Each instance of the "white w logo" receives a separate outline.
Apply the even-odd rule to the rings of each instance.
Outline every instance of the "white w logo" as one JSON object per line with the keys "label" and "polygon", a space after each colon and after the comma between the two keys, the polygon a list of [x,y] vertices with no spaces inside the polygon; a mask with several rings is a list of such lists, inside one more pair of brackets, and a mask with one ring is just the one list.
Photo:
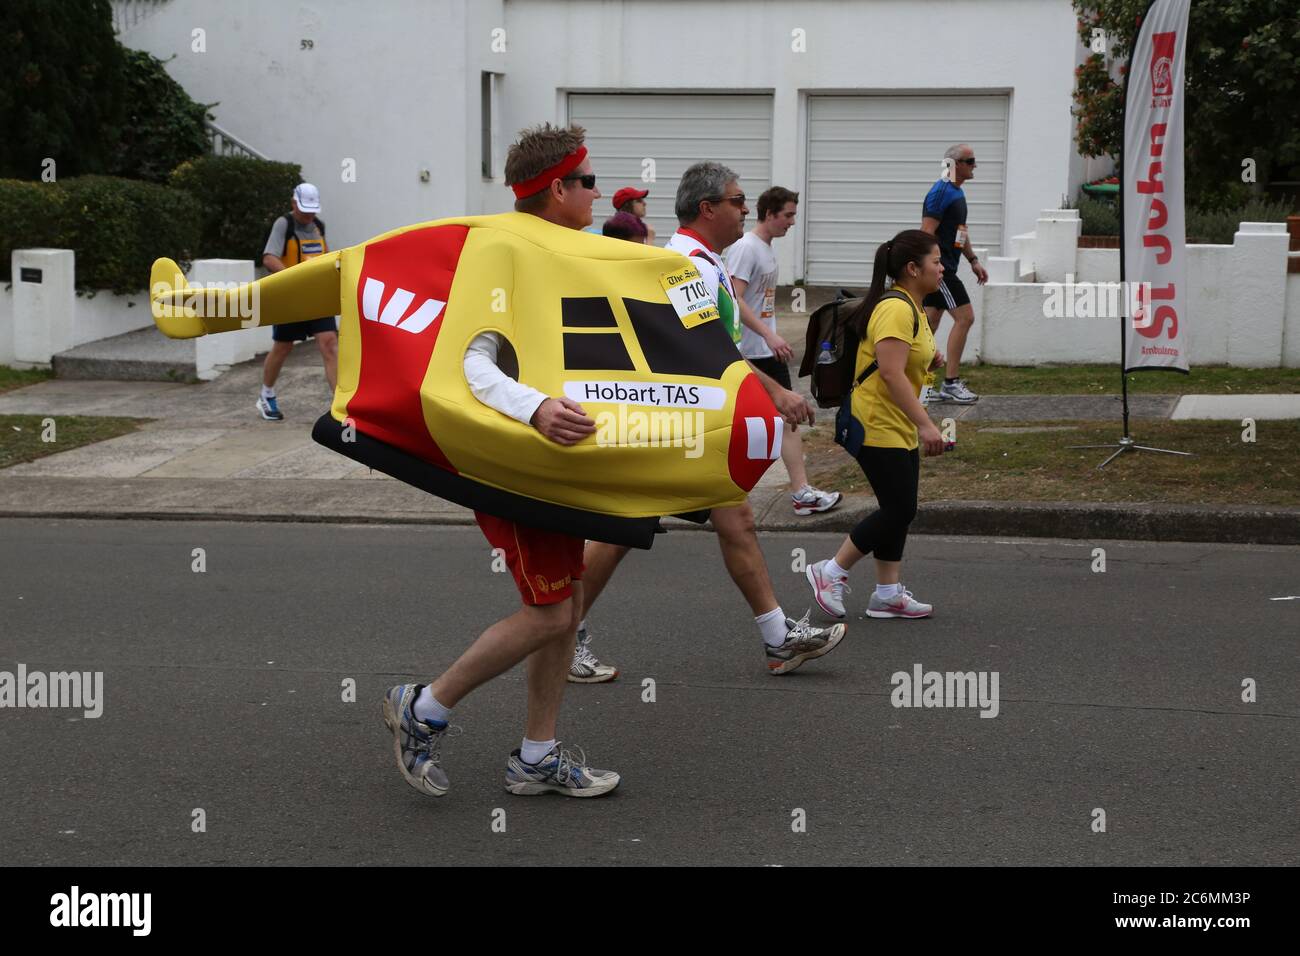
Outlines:
{"label": "white w logo", "polygon": [[381,312],[379,307],[385,290],[385,283],[372,278],[367,278],[363,289],[362,300],[362,312],[365,319],[396,327],[414,334],[422,332],[438,318],[446,303],[432,298],[425,300],[416,311],[403,321],[403,317],[414,298],[414,293],[397,287]]}

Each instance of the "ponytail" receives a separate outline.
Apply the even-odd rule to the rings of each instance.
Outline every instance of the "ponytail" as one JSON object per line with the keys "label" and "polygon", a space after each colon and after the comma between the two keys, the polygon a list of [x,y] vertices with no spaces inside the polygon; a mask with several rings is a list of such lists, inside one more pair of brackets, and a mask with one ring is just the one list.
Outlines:
{"label": "ponytail", "polygon": [[935,236],[921,230],[912,229],[903,231],[878,246],[874,260],[870,287],[858,309],[848,318],[848,323],[860,342],[866,339],[868,322],[872,313],[886,290],[886,278],[894,282],[904,271],[908,263],[921,263],[931,252],[938,243]]}

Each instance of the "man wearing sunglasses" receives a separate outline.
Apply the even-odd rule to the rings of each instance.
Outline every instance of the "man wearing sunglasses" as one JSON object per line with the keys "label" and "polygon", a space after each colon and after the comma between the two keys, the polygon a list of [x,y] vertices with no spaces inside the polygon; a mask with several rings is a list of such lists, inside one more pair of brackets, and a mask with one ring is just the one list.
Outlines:
{"label": "man wearing sunglasses", "polygon": [[[665,246],[686,256],[702,275],[725,326],[738,348],[741,337],[741,309],[748,309],[734,287],[721,255],[723,250],[742,237],[748,209],[735,172],[716,162],[697,163],[685,171],[676,194],[675,211],[681,225]],[[787,617],[777,601],[756,536],[752,509],[747,502],[739,506],[712,509],[710,519],[717,534],[727,570],[749,604],[764,644],[768,672],[776,676],[791,672],[805,662],[830,652],[845,635],[843,623],[822,629],[809,624],[808,615],[797,621]],[[585,550],[584,604],[582,630],[586,631],[586,615],[628,548],[589,540]],[[813,421],[814,410],[808,401],[749,364],[780,413],[791,426]]]}
{"label": "man wearing sunglasses", "polygon": [[[618,773],[587,767],[581,751],[562,748],[556,740],[557,721],[573,653],[583,590],[583,539],[531,527],[476,511],[475,517],[490,545],[503,553],[521,596],[522,607],[490,627],[444,672],[427,684],[401,684],[390,689],[384,701],[384,718],[394,736],[394,751],[402,776],[412,787],[429,796],[443,796],[451,785],[439,762],[453,707],[476,688],[526,660],[527,711],[523,744],[508,757],[504,783],[513,795],[535,795],[552,792],[575,797],[594,797],[610,792],[621,782]],[[505,179],[516,195],[515,209],[568,229],[581,230],[592,222],[592,203],[599,198],[581,127],[557,128],[548,124],[523,131],[506,156]],[[484,333],[471,340],[463,362],[464,373],[474,397],[491,408],[533,427],[546,438],[561,445],[573,445],[597,430],[580,404],[565,397],[551,397],[508,376],[497,364],[503,340],[498,333]]]}
{"label": "man wearing sunglasses", "polygon": [[938,290],[925,298],[923,303],[932,332],[937,332],[945,310],[952,315],[954,324],[949,336],[944,380],[938,391],[939,400],[972,405],[980,397],[971,391],[960,377],[960,360],[975,316],[968,293],[957,275],[960,257],[966,257],[980,285],[987,283],[988,274],[974,254],[967,227],[967,204],[962,185],[974,177],[977,165],[972,146],[958,143],[945,152],[942,177],[932,186],[924,201],[921,229],[936,236],[939,242],[944,275]]}

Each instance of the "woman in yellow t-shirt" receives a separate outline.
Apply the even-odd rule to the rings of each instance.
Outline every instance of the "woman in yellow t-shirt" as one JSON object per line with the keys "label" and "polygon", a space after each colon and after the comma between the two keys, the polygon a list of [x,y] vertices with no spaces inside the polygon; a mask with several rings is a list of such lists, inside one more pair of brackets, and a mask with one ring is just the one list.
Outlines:
{"label": "woman in yellow t-shirt", "polygon": [[[833,617],[845,618],[842,597],[849,570],[867,554],[874,554],[878,581],[866,612],[872,618],[917,618],[930,616],[933,606],[916,601],[900,582],[901,561],[908,529],[916,513],[919,475],[919,445],[929,456],[945,452],[944,439],[918,399],[926,372],[944,364],[920,303],[938,288],[943,272],[937,238],[920,230],[905,230],[877,248],[870,290],[850,322],[860,341],[850,408],[854,431],[860,427],[863,440],[856,457],[877,498],[879,508],[858,523],[833,558],[810,565],[805,571],[820,607]],[[893,282],[886,295],[886,276]]]}

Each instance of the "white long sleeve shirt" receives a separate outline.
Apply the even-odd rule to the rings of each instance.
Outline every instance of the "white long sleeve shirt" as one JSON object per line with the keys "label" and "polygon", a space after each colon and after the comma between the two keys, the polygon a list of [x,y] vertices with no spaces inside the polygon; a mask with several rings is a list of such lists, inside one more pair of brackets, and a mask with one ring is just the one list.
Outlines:
{"label": "white long sleeve shirt", "polygon": [[497,364],[502,339],[498,333],[487,332],[474,337],[464,355],[463,368],[466,379],[475,398],[497,411],[528,425],[537,409],[549,396],[506,375]]}

